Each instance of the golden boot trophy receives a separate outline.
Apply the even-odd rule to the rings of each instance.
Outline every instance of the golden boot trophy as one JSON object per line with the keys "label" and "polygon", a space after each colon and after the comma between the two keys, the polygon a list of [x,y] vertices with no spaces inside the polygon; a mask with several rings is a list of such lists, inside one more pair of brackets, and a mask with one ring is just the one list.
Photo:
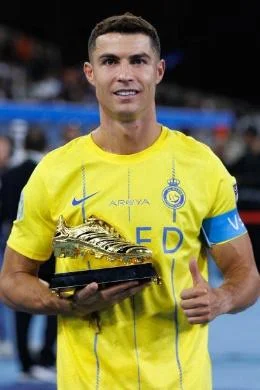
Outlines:
{"label": "golden boot trophy", "polygon": [[53,277],[50,284],[50,288],[58,293],[80,288],[92,282],[97,282],[102,287],[117,283],[135,280],[145,281],[150,280],[160,283],[160,278],[157,274],[152,262],[152,252],[147,247],[132,243],[126,240],[108,223],[93,216],[89,217],[84,224],[74,227],[69,227],[62,216],[60,216],[53,242],[54,255],[60,258],[64,258],[68,257],[74,259],[90,256],[96,260],[99,266],[81,271],[75,271],[63,273],[56,273]]}

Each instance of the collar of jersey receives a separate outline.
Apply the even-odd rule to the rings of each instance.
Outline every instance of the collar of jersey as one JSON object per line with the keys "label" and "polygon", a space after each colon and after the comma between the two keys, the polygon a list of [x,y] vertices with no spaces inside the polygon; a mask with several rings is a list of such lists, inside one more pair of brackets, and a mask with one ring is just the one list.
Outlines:
{"label": "collar of jersey", "polygon": [[116,163],[125,164],[123,163],[135,162],[149,158],[153,153],[161,149],[167,137],[169,129],[163,126],[162,125],[162,130],[160,135],[152,145],[145,149],[139,152],[127,155],[116,154],[105,151],[98,146],[93,140],[91,134],[87,137],[88,141],[88,147],[94,152],[104,159]]}

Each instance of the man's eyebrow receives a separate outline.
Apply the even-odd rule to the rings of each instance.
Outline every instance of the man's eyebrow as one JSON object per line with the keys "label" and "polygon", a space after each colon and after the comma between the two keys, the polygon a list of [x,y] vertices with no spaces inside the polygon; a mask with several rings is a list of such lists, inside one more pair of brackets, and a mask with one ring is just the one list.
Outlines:
{"label": "man's eyebrow", "polygon": [[[144,52],[140,52],[129,56],[130,59],[132,60],[138,58],[145,58],[149,59],[152,58],[148,54]],[[103,54],[99,56],[99,60],[108,59],[106,58],[113,59],[117,59],[121,58],[117,55],[112,53],[103,53]]]}
{"label": "man's eyebrow", "polygon": [[116,55],[111,53],[105,53],[101,55],[100,54],[99,59],[103,60],[101,59],[112,58],[116,58],[114,59],[120,58]]}
{"label": "man's eyebrow", "polygon": [[144,58],[149,59],[151,58],[150,55],[146,54],[148,53],[142,52],[141,53],[137,53],[130,56],[128,56],[132,59],[139,58]]}

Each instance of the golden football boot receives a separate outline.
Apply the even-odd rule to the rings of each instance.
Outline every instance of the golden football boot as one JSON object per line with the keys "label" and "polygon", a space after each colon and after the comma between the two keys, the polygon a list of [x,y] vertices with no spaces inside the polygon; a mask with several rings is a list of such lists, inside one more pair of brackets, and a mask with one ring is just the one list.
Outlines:
{"label": "golden football boot", "polygon": [[57,273],[51,278],[50,287],[54,292],[61,294],[70,295],[74,293],[75,289],[80,288],[94,281],[98,283],[101,288],[111,284],[134,280],[139,280],[140,282],[153,281],[160,284],[161,280],[154,267],[152,261],[152,252],[147,247],[132,243],[123,238],[110,224],[93,216],[89,217],[85,223],[75,227],[69,227],[62,216],[60,216],[57,227],[56,233],[53,240],[54,256],[61,258],[69,258],[76,259],[89,255],[89,260],[92,264],[88,269],[61,273]]}
{"label": "golden football boot", "polygon": [[60,216],[55,236],[53,240],[54,254],[57,257],[65,257],[76,258],[90,254],[97,258],[105,257],[108,261],[113,261],[117,260],[126,264],[133,264],[151,261],[152,255],[151,250],[146,247],[127,241],[116,231],[114,227],[104,221],[99,219],[94,216],[89,217],[85,223],[75,227],[68,227],[62,215]]}

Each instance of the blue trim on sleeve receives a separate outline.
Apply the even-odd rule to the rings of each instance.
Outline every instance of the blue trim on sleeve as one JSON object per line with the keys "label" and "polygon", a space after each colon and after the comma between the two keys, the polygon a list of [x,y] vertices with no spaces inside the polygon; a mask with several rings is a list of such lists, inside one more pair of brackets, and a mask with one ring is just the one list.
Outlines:
{"label": "blue trim on sleeve", "polygon": [[247,232],[246,228],[240,217],[237,208],[220,215],[205,219],[202,225],[202,232],[206,241],[209,246],[226,241],[230,240],[239,236]]}

